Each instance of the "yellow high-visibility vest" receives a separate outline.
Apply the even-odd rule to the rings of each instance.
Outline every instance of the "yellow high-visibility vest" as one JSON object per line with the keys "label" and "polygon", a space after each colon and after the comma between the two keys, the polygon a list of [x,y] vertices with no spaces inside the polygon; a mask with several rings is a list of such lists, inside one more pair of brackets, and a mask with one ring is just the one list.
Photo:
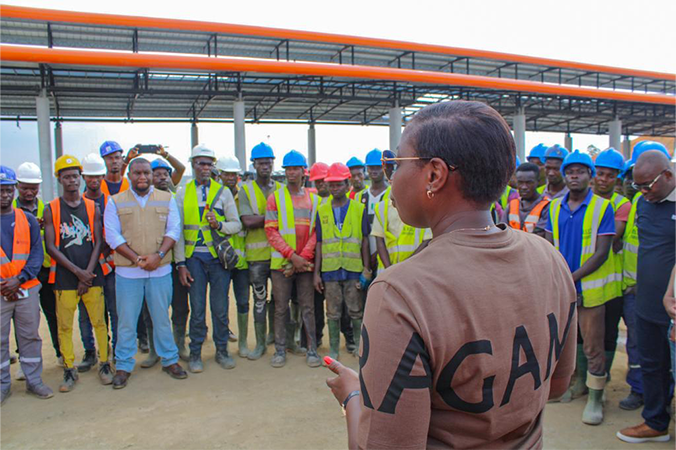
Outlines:
{"label": "yellow high-visibility vest", "polygon": [[[206,218],[206,208],[200,217],[197,195],[196,182],[192,181],[186,185],[183,208],[184,212],[184,223],[183,230],[185,242],[185,258],[190,258],[193,254],[201,233],[203,242],[213,257],[217,258],[218,256],[213,243],[211,228]],[[211,179],[206,202],[207,205],[212,205],[216,195],[223,186]],[[225,216],[220,214],[214,209],[212,209],[217,221],[221,222],[225,220]],[[214,230],[222,236],[226,236],[218,230]]]}
{"label": "yellow high-visibility vest", "polygon": [[320,206],[318,211],[322,235],[322,259],[321,272],[327,272],[335,271],[342,268],[347,271],[361,273],[364,267],[361,254],[363,237],[362,230],[362,222],[365,209],[364,205],[353,200],[348,199],[349,204],[345,219],[340,231],[335,222],[332,205],[328,202]]}
{"label": "yellow high-visibility vest", "polygon": [[[271,247],[267,239],[264,227],[247,230],[245,241],[246,258],[247,262],[269,261],[271,257]],[[250,181],[241,185],[247,195],[254,215],[260,215],[265,216],[267,203],[267,199],[258,185],[255,181]],[[275,190],[280,189],[283,185],[275,180]]]}

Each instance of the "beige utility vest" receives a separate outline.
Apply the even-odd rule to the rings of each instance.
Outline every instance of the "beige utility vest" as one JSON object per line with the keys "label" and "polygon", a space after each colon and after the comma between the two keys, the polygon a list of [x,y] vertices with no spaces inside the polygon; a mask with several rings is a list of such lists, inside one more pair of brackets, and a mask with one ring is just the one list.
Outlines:
{"label": "beige utility vest", "polygon": [[[141,207],[130,189],[112,197],[116,207],[121,227],[122,234],[128,246],[140,255],[149,255],[158,251],[164,238],[169,212],[169,208],[172,197],[171,193],[153,189],[146,203],[145,208]],[[130,261],[115,251],[114,260],[116,267],[137,267],[136,263]],[[172,254],[170,250],[161,261],[160,267],[170,263],[172,259]]]}

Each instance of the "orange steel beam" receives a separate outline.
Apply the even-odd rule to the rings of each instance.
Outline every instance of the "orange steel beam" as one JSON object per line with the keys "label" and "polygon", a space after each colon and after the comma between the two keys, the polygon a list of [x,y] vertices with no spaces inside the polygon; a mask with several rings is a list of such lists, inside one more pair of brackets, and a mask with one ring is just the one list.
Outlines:
{"label": "orange steel beam", "polygon": [[195,31],[276,38],[283,39],[351,45],[409,51],[424,52],[457,56],[480,58],[553,67],[605,73],[617,75],[651,78],[674,81],[676,74],[630,69],[505,53],[428,44],[424,44],[401,41],[295,30],[188,20],[155,18],[134,16],[79,12],[23,7],[7,5],[0,5],[0,16],[22,19],[70,23],[170,30]]}
{"label": "orange steel beam", "polygon": [[294,62],[223,57],[190,56],[109,51],[97,51],[45,48],[25,46],[0,45],[0,54],[2,61],[94,66],[167,69],[187,69],[217,72],[224,71],[269,73],[339,77],[362,79],[399,81],[470,87],[531,93],[548,94],[556,96],[578,97],[658,104],[675,105],[676,97],[662,94],[647,94],[548,84],[519,80],[513,80],[481,76],[368,66]]}

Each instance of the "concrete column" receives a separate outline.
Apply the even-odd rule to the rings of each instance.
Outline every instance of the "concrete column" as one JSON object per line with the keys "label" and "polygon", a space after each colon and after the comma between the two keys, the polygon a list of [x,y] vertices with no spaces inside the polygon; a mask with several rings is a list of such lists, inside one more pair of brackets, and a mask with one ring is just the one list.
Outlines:
{"label": "concrete column", "polygon": [[317,160],[316,155],[316,134],[315,127],[314,123],[310,123],[308,130],[308,161],[311,167]]}
{"label": "concrete column", "polygon": [[55,144],[56,158],[57,158],[63,155],[63,139],[62,126],[61,122],[56,121],[54,132],[55,138]]}
{"label": "concrete column", "polygon": [[[621,151],[623,154],[626,160],[630,159],[631,157],[631,142],[629,138],[629,136],[626,136],[624,140],[622,142],[622,147]],[[620,149],[617,150],[620,151]]]}
{"label": "concrete column", "polygon": [[514,138],[516,146],[516,153],[521,161],[526,161],[525,156],[525,142],[526,120],[525,111],[523,107],[519,107],[517,111],[513,118],[513,128]]}
{"label": "concrete column", "polygon": [[245,104],[241,96],[234,103],[234,133],[235,155],[239,160],[242,171],[246,171],[247,167],[246,162],[245,126]]}
{"label": "concrete column", "polygon": [[50,118],[50,101],[46,94],[46,90],[43,88],[38,97],[36,97],[36,113],[37,117],[40,164],[42,175],[42,191],[43,201],[48,202],[56,197],[56,181],[53,174],[54,164],[54,157],[52,149]]}
{"label": "concrete column", "polygon": [[571,133],[567,133],[565,136],[564,143],[564,147],[570,151],[572,152],[573,150],[573,140],[571,135],[569,134]]}
{"label": "concrete column", "polygon": [[389,132],[390,150],[398,154],[398,148],[400,141],[401,137],[402,115],[402,108],[396,102],[395,106],[389,109]]}
{"label": "concrete column", "polygon": [[198,127],[196,122],[193,122],[191,126],[191,149],[199,144]]}
{"label": "concrete column", "polygon": [[609,147],[612,147],[619,151],[621,148],[622,123],[620,119],[616,117],[615,119],[609,123]]}

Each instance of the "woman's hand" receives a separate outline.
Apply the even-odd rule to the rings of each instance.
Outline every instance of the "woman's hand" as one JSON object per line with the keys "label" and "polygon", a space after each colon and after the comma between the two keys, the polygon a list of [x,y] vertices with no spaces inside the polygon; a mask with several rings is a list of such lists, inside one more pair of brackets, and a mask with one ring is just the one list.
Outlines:
{"label": "woman's hand", "polygon": [[337,375],[336,377],[328,378],[326,382],[338,402],[341,406],[349,394],[354,391],[360,389],[359,377],[356,371],[346,367],[339,362],[328,357],[325,357],[324,360],[328,368]]}

